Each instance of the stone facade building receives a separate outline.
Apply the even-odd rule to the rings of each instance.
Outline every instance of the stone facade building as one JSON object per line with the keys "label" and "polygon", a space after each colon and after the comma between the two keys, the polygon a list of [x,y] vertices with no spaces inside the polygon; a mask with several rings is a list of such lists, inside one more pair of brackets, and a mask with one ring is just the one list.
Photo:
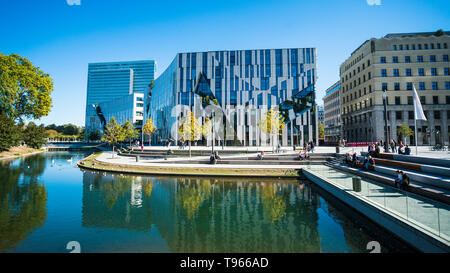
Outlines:
{"label": "stone facade building", "polygon": [[[412,94],[412,89],[414,85],[420,97],[428,121],[417,121],[418,131],[418,145],[449,144],[450,93],[449,56],[450,32],[437,31],[439,32],[419,33],[389,34],[380,39],[373,38],[365,42],[340,66],[343,137],[349,142],[364,142],[385,140],[384,103],[383,94],[386,90],[387,100],[387,108],[388,130],[389,139],[399,140],[403,139],[398,133],[398,127],[405,123],[414,131],[414,118]],[[406,142],[414,145],[414,137],[410,136]]]}

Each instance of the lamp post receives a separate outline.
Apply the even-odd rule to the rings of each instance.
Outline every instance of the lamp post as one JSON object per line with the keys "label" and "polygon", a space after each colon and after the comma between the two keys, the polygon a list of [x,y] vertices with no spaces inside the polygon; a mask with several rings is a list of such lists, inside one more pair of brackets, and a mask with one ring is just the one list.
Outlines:
{"label": "lamp post", "polygon": [[213,112],[212,115],[211,125],[212,129],[212,154],[214,154],[214,143],[215,145],[214,141],[215,143],[214,134],[214,122],[215,112]]}
{"label": "lamp post", "polygon": [[387,93],[385,88],[383,88],[383,98],[384,110],[385,128],[385,135],[384,150],[386,154],[388,151],[388,138],[389,140],[388,134],[388,130],[387,113]]}

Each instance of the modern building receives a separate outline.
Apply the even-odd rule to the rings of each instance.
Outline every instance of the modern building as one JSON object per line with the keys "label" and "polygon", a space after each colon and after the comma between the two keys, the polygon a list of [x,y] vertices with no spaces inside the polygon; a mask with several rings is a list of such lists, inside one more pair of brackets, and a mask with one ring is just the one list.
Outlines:
{"label": "modern building", "polygon": [[149,85],[154,80],[155,66],[155,61],[150,60],[144,61],[131,61],[121,62],[89,63],[88,68],[87,95],[86,104],[86,113],[85,126],[86,138],[93,130],[101,133],[105,124],[114,116],[116,120],[119,124],[123,124],[127,120],[131,120],[138,129],[142,127],[143,111],[143,96]]}
{"label": "modern building", "polygon": [[326,94],[323,99],[324,103],[324,142],[327,144],[337,144],[341,138],[341,114],[340,91],[341,86],[340,84],[340,80],[326,90]]}
{"label": "modern building", "polygon": [[[440,143],[445,144],[449,142],[450,95],[449,54],[450,32],[437,31],[439,32],[389,34],[382,38],[378,39],[373,38],[365,42],[351,54],[349,58],[340,66],[343,137],[349,142],[361,142],[385,140],[385,118],[383,93],[387,98],[388,139],[403,140],[398,134],[398,127],[405,123],[414,130],[414,119],[412,91],[414,85],[421,99],[428,121],[417,121],[418,131],[418,145],[424,145]],[[407,143],[414,144],[414,136],[407,138]]]}
{"label": "modern building", "polygon": [[[170,139],[177,141],[181,140],[178,129],[188,111],[194,112],[196,118],[203,124],[209,117],[214,118],[214,137],[216,145],[251,146],[266,146],[280,144],[284,146],[302,145],[304,141],[318,141],[317,118],[314,87],[317,77],[316,50],[312,48],[294,48],[287,49],[243,50],[179,53],[168,67],[154,83],[154,87],[145,94],[145,119],[151,118],[158,129],[152,139],[153,143],[162,143]],[[261,130],[257,123],[264,119],[267,109],[278,108],[285,119],[286,126],[279,137],[272,137]],[[199,138],[198,145],[211,145],[212,135]]]}

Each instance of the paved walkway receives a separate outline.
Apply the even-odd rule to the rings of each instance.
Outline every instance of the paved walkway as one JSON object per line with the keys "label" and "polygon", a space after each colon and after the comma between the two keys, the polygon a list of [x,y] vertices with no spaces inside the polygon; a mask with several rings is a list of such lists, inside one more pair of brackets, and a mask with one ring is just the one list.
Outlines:
{"label": "paved walkway", "polygon": [[[205,156],[191,157],[193,158],[186,157],[168,158],[167,160],[159,159],[142,159],[137,163],[135,157],[131,157],[121,156],[116,155],[112,159],[112,152],[104,152],[96,158],[99,161],[112,164],[121,164],[133,166],[163,167],[170,167],[174,168],[178,167],[195,168],[212,168],[235,169],[301,169],[304,165],[297,164],[287,165],[264,165],[262,160],[260,164],[254,165],[250,165],[218,164],[214,165],[210,164],[200,164],[166,163],[164,162],[173,162],[191,160],[209,160],[209,156]],[[242,155],[221,155],[221,159],[227,159],[231,158],[242,157]],[[250,153],[245,156],[256,156],[258,153]],[[297,153],[292,152],[293,155]]]}
{"label": "paved walkway", "polygon": [[[214,150],[218,152],[225,151],[247,151],[250,153],[256,153],[261,151],[268,152],[272,152],[273,147],[264,146],[248,147],[226,146],[222,149],[222,146],[216,146]],[[429,146],[418,146],[418,156],[430,157],[437,158],[446,158],[450,159],[450,151],[431,151]],[[178,150],[188,152],[190,148],[181,149],[177,146],[172,146],[168,148],[167,146],[145,146],[143,150],[163,151],[167,151],[169,148],[174,151]],[[340,154],[359,152],[363,151],[367,151],[367,147],[340,147]],[[324,146],[318,146],[320,147],[315,147],[314,152],[317,153],[336,153],[336,147]],[[211,147],[199,146],[192,146],[190,151],[211,151]],[[293,147],[281,147],[282,151],[293,152]],[[410,146],[411,150],[411,155],[415,155],[415,146]],[[138,146],[133,148],[138,149]]]}

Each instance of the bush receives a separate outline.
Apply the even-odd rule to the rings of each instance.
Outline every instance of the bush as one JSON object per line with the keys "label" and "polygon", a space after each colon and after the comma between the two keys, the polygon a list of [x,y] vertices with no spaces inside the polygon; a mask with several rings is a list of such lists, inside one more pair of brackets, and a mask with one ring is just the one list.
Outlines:
{"label": "bush", "polygon": [[0,115],[0,152],[9,149],[10,147],[17,146],[19,143],[21,139],[22,133],[21,135],[21,130],[19,126],[15,125],[14,121],[6,116],[7,115]]}
{"label": "bush", "polygon": [[47,134],[46,133],[45,127],[41,126],[38,126],[32,122],[30,122],[27,126],[23,132],[23,139],[28,146],[37,149],[41,148],[42,145],[46,143]]}

